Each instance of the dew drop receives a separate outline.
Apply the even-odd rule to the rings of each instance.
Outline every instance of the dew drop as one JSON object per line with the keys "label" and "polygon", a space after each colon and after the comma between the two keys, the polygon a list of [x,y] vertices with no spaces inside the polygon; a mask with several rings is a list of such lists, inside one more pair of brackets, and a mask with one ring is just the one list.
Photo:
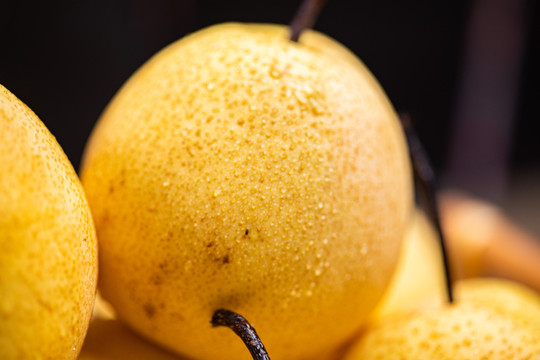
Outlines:
{"label": "dew drop", "polygon": [[318,115],[320,115],[324,113],[322,107],[322,106],[319,101],[315,98],[313,97],[309,97],[310,110],[311,110],[313,114]]}
{"label": "dew drop", "polygon": [[362,255],[366,255],[368,251],[368,246],[367,244],[363,244],[361,248],[361,253]]}

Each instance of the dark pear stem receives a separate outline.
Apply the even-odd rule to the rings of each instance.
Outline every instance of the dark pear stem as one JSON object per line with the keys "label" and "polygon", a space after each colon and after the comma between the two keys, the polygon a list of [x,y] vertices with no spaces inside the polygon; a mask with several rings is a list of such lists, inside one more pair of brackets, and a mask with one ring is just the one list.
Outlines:
{"label": "dark pear stem", "polygon": [[453,283],[450,271],[450,266],[446,239],[441,224],[439,210],[436,194],[437,184],[435,173],[426,153],[411,123],[410,115],[400,114],[401,120],[408,143],[413,169],[415,181],[419,190],[419,194],[420,200],[435,228],[439,238],[444,269],[448,302],[452,303],[454,300],[452,285]]}
{"label": "dark pear stem", "polygon": [[270,360],[266,350],[255,330],[244,317],[232,311],[223,309],[218,309],[214,314],[211,321],[212,326],[216,327],[221,326],[226,326],[233,330],[243,341],[250,352],[254,360]]}
{"label": "dark pear stem", "polygon": [[290,41],[298,42],[300,35],[305,29],[310,28],[314,25],[317,18],[326,0],[304,0],[301,5],[292,21],[290,25]]}

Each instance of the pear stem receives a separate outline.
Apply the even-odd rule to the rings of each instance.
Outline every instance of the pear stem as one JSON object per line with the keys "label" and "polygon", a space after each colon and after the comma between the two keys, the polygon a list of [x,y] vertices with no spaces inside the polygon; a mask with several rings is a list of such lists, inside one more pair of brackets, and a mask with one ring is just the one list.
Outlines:
{"label": "pear stem", "polygon": [[218,309],[214,314],[211,321],[212,327],[224,326],[228,327],[234,331],[242,340],[250,352],[254,360],[270,360],[266,350],[255,330],[244,317],[232,311],[224,309]]}
{"label": "pear stem", "polygon": [[326,0],[304,0],[300,6],[295,16],[290,24],[290,41],[298,42],[300,35],[305,29],[310,28],[314,25],[319,14]]}
{"label": "pear stem", "polygon": [[441,225],[439,209],[436,195],[437,183],[435,172],[430,162],[426,152],[414,129],[409,115],[401,114],[401,121],[404,129],[408,144],[413,167],[415,181],[419,189],[422,204],[434,226],[439,238],[444,270],[448,303],[452,303],[454,299],[452,286],[453,282],[450,270],[450,265],[446,239]]}

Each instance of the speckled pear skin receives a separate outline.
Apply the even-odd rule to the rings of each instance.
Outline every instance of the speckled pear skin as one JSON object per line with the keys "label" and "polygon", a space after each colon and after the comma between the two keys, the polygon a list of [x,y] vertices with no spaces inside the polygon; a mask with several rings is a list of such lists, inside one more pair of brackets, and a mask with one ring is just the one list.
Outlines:
{"label": "speckled pear skin", "polygon": [[522,326],[529,328],[536,332],[537,339],[540,339],[540,295],[534,290],[522,284],[513,281],[496,278],[473,278],[457,282],[455,288],[456,297],[462,301],[466,301],[472,303],[485,304],[496,311],[511,317]]}
{"label": "speckled pear skin", "polygon": [[413,212],[411,173],[406,145],[397,116],[379,84],[360,61],[340,44],[319,33],[307,30],[296,44],[288,40],[288,28],[276,25],[221,24],[199,31],[165,48],[139,69],[115,96],[100,119],[85,150],[81,176],[95,218],[100,244],[100,287],[105,298],[114,306],[120,319],[151,340],[195,359],[250,359],[249,353],[230,329],[210,327],[213,311],[224,308],[240,313],[253,323],[272,359],[314,359],[332,350],[350,337],[367,318],[390,281],[407,224]]}
{"label": "speckled pear skin", "polygon": [[72,166],[56,140],[33,112],[9,91],[0,84],[0,359],[76,359],[81,348],[91,315],[95,297],[97,276],[97,240],[91,214],[78,178]]}
{"label": "speckled pear skin", "polygon": [[352,347],[343,360],[413,360],[432,359],[451,360],[486,359],[500,360],[507,359],[520,359],[535,360],[540,358],[540,296],[522,285],[503,280],[491,279],[469,279],[458,282],[456,288],[457,301],[453,304],[445,304],[437,308],[419,309],[397,315],[367,329],[361,338]]}

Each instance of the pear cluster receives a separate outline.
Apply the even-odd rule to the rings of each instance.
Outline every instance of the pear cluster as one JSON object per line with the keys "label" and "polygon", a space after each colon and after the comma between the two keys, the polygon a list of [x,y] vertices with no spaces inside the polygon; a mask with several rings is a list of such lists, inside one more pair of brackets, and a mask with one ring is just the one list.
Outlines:
{"label": "pear cluster", "polygon": [[[184,359],[251,359],[248,351],[232,330],[212,327],[211,320],[218,309],[232,310],[250,320],[273,360],[448,359],[540,359],[540,296],[524,286],[501,280],[476,279],[456,282],[456,302],[446,302],[443,269],[434,231],[413,202],[414,191],[407,144],[398,117],[380,85],[364,64],[342,45],[318,32],[305,30],[297,43],[289,40],[285,25],[230,24],[211,26],[167,46],[141,67],[115,95],[99,120],[86,146],[79,179],[58,143],[34,113],[6,89],[0,86],[0,359],[76,359],[123,358]],[[98,272],[97,241],[99,245],[99,295],[95,304]]]}

